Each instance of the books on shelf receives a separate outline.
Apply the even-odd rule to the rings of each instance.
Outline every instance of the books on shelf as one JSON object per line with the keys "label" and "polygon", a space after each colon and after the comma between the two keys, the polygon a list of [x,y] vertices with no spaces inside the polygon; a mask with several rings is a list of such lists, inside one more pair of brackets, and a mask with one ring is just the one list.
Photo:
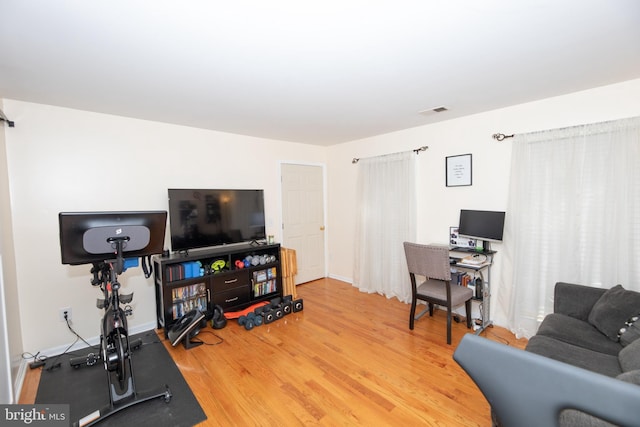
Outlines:
{"label": "books on shelf", "polygon": [[203,312],[207,310],[208,301],[206,289],[206,285],[202,282],[197,284],[171,289],[172,303],[172,312],[174,320],[181,317],[190,311],[196,308]]}
{"label": "books on shelf", "polygon": [[473,291],[474,297],[478,299],[482,299],[483,285],[481,279],[472,274],[467,273],[463,272],[451,272],[451,282],[460,286],[467,287]]}

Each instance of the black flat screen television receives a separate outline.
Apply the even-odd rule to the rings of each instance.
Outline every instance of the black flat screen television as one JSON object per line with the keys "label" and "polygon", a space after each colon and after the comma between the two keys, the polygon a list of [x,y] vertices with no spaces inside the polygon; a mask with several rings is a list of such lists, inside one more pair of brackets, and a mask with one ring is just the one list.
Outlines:
{"label": "black flat screen television", "polygon": [[59,227],[62,264],[78,265],[111,260],[115,258],[115,247],[114,238],[125,238],[123,245],[123,257],[127,258],[142,257],[163,253],[164,245],[167,211],[115,211],[111,212],[59,212]]}
{"label": "black flat screen television", "polygon": [[264,190],[254,189],[168,189],[171,245],[173,251],[178,251],[237,243],[265,240]]}
{"label": "black flat screen television", "polygon": [[461,210],[458,231],[459,235],[484,241],[485,242],[497,242],[502,241],[505,217],[505,212],[499,211],[463,210]]}

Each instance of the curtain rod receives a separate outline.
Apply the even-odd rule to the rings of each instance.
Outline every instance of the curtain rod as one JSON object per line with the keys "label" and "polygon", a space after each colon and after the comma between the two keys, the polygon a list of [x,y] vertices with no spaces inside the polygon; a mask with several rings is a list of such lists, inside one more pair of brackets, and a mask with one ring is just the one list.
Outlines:
{"label": "curtain rod", "polygon": [[[421,151],[425,151],[430,147],[426,146],[423,146],[412,150],[416,155],[420,153]],[[361,159],[359,158],[353,158],[352,160],[352,164],[356,164]]]}
{"label": "curtain rod", "polygon": [[516,134],[506,135],[502,133],[497,133],[492,135],[492,138],[497,140],[498,141],[502,141],[507,138],[513,138],[515,135]]}
{"label": "curtain rod", "polygon": [[14,122],[8,119],[5,115],[1,109],[0,111],[0,122],[5,122],[7,123],[9,127],[14,127]]}
{"label": "curtain rod", "polygon": [[[611,125],[617,123],[622,123],[626,121],[631,121],[635,123],[636,121],[640,120],[640,116],[634,116],[632,117],[624,118],[592,123],[581,124],[546,130],[547,131],[566,131],[574,129],[583,129],[595,125]],[[507,138],[512,138],[515,136],[514,134],[508,135],[501,133],[496,133],[491,136],[498,141],[502,141]],[[535,132],[528,132],[523,134],[533,134],[541,132],[539,131]]]}

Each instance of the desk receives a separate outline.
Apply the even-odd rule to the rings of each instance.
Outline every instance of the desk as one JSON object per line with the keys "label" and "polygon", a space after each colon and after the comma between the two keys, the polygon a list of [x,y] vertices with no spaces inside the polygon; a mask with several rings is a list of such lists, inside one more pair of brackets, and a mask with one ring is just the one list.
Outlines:
{"label": "desk", "polygon": [[[458,260],[456,264],[451,265],[452,272],[456,270],[472,273],[476,277],[480,277],[482,284],[482,291],[480,297],[474,297],[474,300],[480,302],[480,323],[475,332],[478,335],[493,323],[490,318],[491,280],[491,268],[495,251],[489,251],[477,252],[473,249],[463,248],[450,248],[450,258]],[[476,263],[464,263],[464,258],[471,256],[478,259]]]}

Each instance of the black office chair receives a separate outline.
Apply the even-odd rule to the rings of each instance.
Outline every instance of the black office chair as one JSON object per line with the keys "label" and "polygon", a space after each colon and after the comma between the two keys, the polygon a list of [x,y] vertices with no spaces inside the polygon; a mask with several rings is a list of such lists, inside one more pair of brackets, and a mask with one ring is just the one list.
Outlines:
{"label": "black office chair", "polygon": [[[452,309],[465,303],[467,328],[471,328],[471,300],[474,294],[471,289],[451,283],[449,252],[448,248],[442,246],[426,245],[404,242],[404,247],[412,288],[412,299],[409,323],[410,330],[414,330],[414,321],[420,318],[428,311],[431,317],[433,313],[433,309],[436,304],[447,308],[447,344],[451,344],[451,329]],[[418,299],[427,302],[427,308],[416,316],[415,312]],[[425,276],[425,281],[417,285],[415,275]]]}

